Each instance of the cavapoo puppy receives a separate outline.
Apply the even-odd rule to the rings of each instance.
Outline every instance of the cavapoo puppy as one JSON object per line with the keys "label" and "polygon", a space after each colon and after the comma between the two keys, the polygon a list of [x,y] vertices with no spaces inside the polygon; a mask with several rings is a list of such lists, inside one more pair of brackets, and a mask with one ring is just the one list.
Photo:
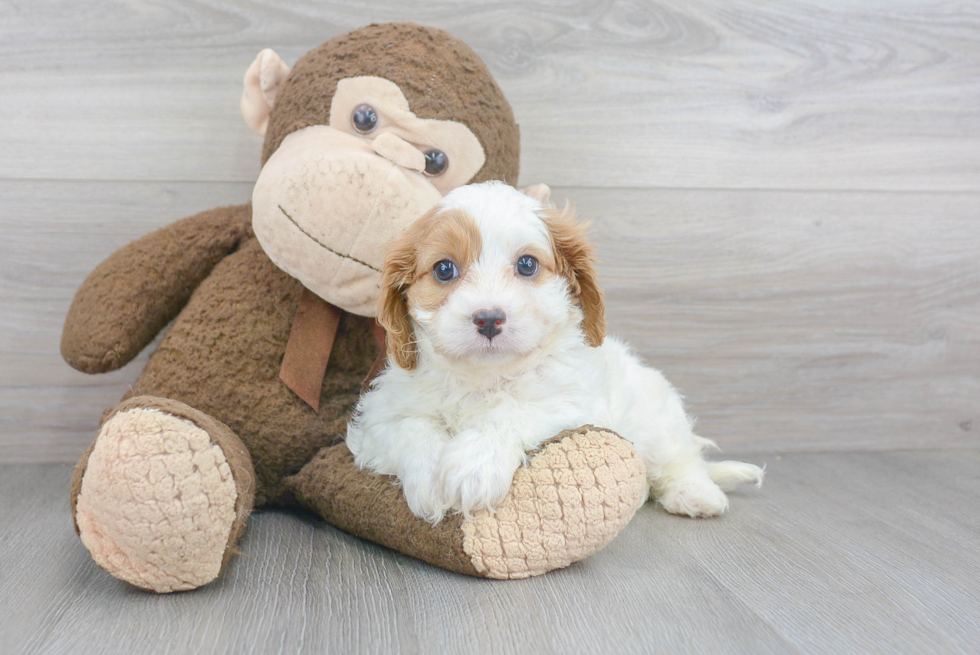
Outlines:
{"label": "cavapoo puppy", "polygon": [[506,495],[526,452],[563,430],[589,424],[609,428],[633,443],[645,464],[650,491],[668,512],[700,517],[719,515],[729,505],[725,492],[741,482],[762,483],[763,469],[745,462],[705,462],[701,453],[713,442],[695,435],[679,395],[658,370],[644,366],[621,341],[605,337],[603,297],[594,272],[594,250],[569,210],[560,211],[502,183],[490,182],[458,188],[407,230],[390,251],[384,265],[379,320],[387,330],[389,365],[362,397],[348,430],[347,443],[360,467],[399,478],[408,504],[416,515],[437,523],[450,510],[467,514],[482,508],[493,509]]}

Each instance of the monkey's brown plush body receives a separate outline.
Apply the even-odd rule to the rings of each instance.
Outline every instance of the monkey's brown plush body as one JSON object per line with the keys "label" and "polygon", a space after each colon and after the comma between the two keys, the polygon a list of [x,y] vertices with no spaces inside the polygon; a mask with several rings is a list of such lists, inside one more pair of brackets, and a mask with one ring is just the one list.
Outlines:
{"label": "monkey's brown plush body", "polygon": [[[147,344],[136,342],[128,321],[163,322],[176,318],[125,400],[147,396],[174,400],[218,419],[230,428],[257,464],[251,491],[259,507],[283,497],[283,477],[297,471],[323,447],[337,443],[343,438],[347,413],[358,397],[362,381],[379,353],[369,318],[343,313],[322,389],[319,411],[314,411],[281,382],[279,373],[290,328],[304,286],[270,262],[252,233],[250,205],[214,209],[170,225],[114,253],[80,289],[66,326],[63,350],[70,365],[89,373],[101,373],[123,364]],[[181,258],[188,262],[183,280],[154,275],[158,267],[171,271]],[[124,343],[124,356],[100,361],[83,353],[104,351]],[[112,279],[114,307],[101,306],[92,301],[107,297],[102,287]],[[178,305],[169,297],[193,290],[191,297]],[[111,343],[98,344],[97,337],[109,338]]]}
{"label": "monkey's brown plush body", "polygon": [[[451,132],[467,143],[466,127],[482,152],[451,152],[456,184],[497,178],[517,182],[517,128],[505,99],[474,52],[444,32],[408,24],[368,27],[325,43],[289,68],[264,54],[253,64],[253,94],[245,117],[266,136],[263,172],[251,204],[214,209],[174,223],[115,252],[92,273],[79,290],[67,317],[62,343],[65,360],[81,371],[100,374],[130,362],[169,321],[174,321],[123,403],[105,413],[99,434],[76,468],[70,497],[77,531],[97,563],[120,579],[159,593],[194,588],[214,580],[228,561],[253,507],[301,504],[341,528],[443,567],[473,575],[501,578],[527,577],[569,564],[603,547],[629,520],[646,493],[642,464],[629,444],[617,436],[588,426],[556,437],[529,459],[497,513],[450,517],[435,527],[411,515],[395,481],[359,470],[342,442],[348,418],[380,349],[364,292],[352,296],[349,289],[372,289],[374,238],[386,235],[368,222],[420,215],[418,207],[445,190],[421,176],[405,135]],[[371,166],[386,165],[382,190],[338,187],[337,202],[390,208],[368,216],[349,233],[321,234],[342,209],[326,206],[326,218],[311,227],[291,214],[323,206],[322,198],[298,197],[291,161],[270,163],[282,146],[308,147],[299,137],[352,145],[353,169],[368,180]],[[319,394],[319,404],[304,401],[281,380],[284,358],[307,287],[343,308]],[[381,106],[394,106],[387,124],[403,131],[362,144],[337,126],[340,80],[355,79],[344,93],[365,93]],[[314,172],[303,193],[334,183],[338,165],[323,163],[313,140],[313,163],[330,173]],[[294,240],[306,237],[316,250],[308,259]],[[397,85],[405,99],[392,96],[390,81]],[[327,262],[310,269],[308,260]],[[412,113],[399,109],[406,100]]]}

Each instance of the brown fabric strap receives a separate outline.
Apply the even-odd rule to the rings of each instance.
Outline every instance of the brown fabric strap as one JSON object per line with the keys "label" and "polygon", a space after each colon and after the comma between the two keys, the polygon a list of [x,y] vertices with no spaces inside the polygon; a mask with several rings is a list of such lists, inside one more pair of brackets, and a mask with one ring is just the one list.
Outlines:
{"label": "brown fabric strap", "polygon": [[366,393],[370,388],[371,383],[385,368],[387,361],[387,356],[386,352],[383,348],[379,353],[376,359],[361,385],[361,394]]}
{"label": "brown fabric strap", "polygon": [[325,301],[305,287],[293,319],[285,353],[280,370],[280,378],[286,386],[315,410],[319,410],[320,396],[326,370],[339,325],[341,310]]}
{"label": "brown fabric strap", "polygon": [[386,349],[386,329],[381,325],[376,318],[372,323],[372,334],[376,342],[383,351]]}
{"label": "brown fabric strap", "polygon": [[369,390],[371,382],[383,371],[387,362],[386,337],[386,331],[377,320],[374,320],[372,328],[373,335],[380,348],[380,351],[367,375],[362,382],[361,389],[361,393],[365,393]]}

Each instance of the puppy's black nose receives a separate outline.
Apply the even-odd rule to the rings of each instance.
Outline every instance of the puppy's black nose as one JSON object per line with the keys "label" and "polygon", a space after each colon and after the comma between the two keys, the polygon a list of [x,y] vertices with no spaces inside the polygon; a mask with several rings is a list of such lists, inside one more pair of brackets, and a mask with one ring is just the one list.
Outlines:
{"label": "puppy's black nose", "polygon": [[503,310],[497,308],[487,310],[479,310],[473,313],[472,318],[473,324],[477,326],[477,331],[490,340],[502,331],[500,326],[506,322],[506,315]]}

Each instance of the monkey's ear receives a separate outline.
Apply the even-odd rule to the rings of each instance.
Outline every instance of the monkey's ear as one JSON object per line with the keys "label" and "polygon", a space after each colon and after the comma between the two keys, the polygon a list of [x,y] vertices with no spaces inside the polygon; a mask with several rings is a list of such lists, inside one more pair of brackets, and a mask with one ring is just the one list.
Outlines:
{"label": "monkey's ear", "polygon": [[540,183],[521,189],[521,192],[528,196],[537,200],[544,206],[548,206],[550,203],[551,190],[549,186],[543,183]]}
{"label": "monkey's ear", "polygon": [[291,70],[272,49],[264,49],[258,55],[246,72],[244,78],[244,88],[240,106],[243,117],[250,128],[258,134],[264,136],[267,129],[270,112],[283,82]]}

